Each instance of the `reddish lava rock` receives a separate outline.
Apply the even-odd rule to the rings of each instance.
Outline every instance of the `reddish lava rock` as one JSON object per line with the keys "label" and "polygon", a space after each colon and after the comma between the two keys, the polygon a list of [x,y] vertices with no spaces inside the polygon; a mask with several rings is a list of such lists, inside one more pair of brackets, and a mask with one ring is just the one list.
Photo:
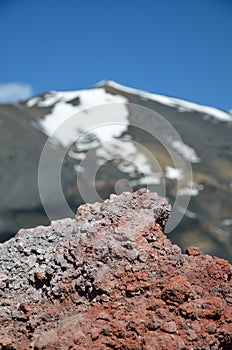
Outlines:
{"label": "reddish lava rock", "polygon": [[207,255],[203,257],[197,248],[188,248],[186,254],[182,254],[180,248],[169,241],[162,232],[170,213],[170,207],[166,201],[143,188],[135,193],[124,193],[119,196],[112,196],[103,203],[87,204],[80,207],[75,220],[67,219],[54,222],[49,226],[19,231],[16,237],[0,245],[1,256],[0,261],[1,270],[0,277],[0,350],[18,350],[125,349],[137,350],[198,349],[225,350],[232,349],[232,268],[228,261]]}
{"label": "reddish lava rock", "polygon": [[197,256],[202,254],[201,253],[198,247],[187,247],[186,250],[186,254],[193,256]]}

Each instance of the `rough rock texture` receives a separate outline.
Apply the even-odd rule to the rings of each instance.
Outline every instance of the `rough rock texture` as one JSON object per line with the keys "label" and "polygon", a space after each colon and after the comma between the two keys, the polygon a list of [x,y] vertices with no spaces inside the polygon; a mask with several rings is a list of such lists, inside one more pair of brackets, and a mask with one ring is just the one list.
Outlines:
{"label": "rough rock texture", "polygon": [[0,290],[0,349],[9,350],[46,349],[50,350],[81,349],[141,349],[145,350],[162,349],[232,349],[232,267],[227,261],[210,256],[202,256],[197,248],[188,248],[186,254],[182,254],[180,248],[169,241],[162,232],[170,211],[170,207],[165,200],[144,189],[133,194],[124,193],[118,197],[114,195],[103,203],[87,204],[79,208],[76,220],[67,219],[53,222],[51,226],[19,231],[16,237],[0,246],[1,257]]}

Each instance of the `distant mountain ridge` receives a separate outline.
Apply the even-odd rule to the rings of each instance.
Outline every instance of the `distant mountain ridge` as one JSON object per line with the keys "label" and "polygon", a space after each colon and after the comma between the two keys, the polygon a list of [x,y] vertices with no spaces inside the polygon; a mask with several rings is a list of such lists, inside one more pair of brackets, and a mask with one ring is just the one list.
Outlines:
{"label": "distant mountain ridge", "polygon": [[[96,175],[96,184],[97,192],[103,199],[116,190],[121,191],[130,187],[134,190],[149,185],[152,190],[159,192],[160,187],[165,180],[168,199],[173,203],[176,192],[176,183],[185,169],[175,169],[169,155],[158,141],[132,127],[136,115],[131,105],[137,105],[145,108],[140,117],[151,130],[156,125],[145,112],[146,108],[159,114],[173,126],[185,144],[185,148],[175,139],[168,140],[170,148],[182,158],[190,161],[193,171],[193,181],[178,194],[185,196],[191,191],[191,202],[183,220],[171,235],[172,240],[183,246],[197,244],[204,251],[230,259],[232,248],[232,210],[231,206],[232,186],[232,142],[231,137],[232,117],[230,113],[212,107],[204,106],[183,100],[129,88],[112,81],[102,81],[92,88],[78,91],[62,92],[51,91],[13,105],[0,105],[0,123],[2,134],[0,140],[0,154],[1,170],[0,193],[2,200],[0,212],[0,233],[3,240],[16,232],[19,228],[48,223],[42,207],[38,187],[38,166],[42,150],[48,138],[53,135],[54,142],[53,147],[68,149],[62,170],[62,184],[65,195],[73,209],[83,200],[76,184],[77,171],[82,179],[87,192],[91,190],[92,180],[81,165],[89,150],[93,151],[95,164],[99,169]],[[136,142],[147,149],[157,160],[158,164],[156,169],[147,155],[136,146]],[[118,120],[117,125],[109,126],[111,120]],[[51,190],[48,196],[52,202],[54,194]],[[53,172],[52,165],[48,169],[48,176]],[[118,181],[122,178],[127,179],[125,183]],[[164,135],[166,130],[160,130]]]}
{"label": "distant mountain ridge", "polygon": [[231,121],[230,115],[232,111],[224,111],[220,109],[213,107],[199,104],[182,99],[169,96],[165,95],[148,92],[141,90],[124,86],[118,83],[111,80],[104,80],[94,85],[97,87],[104,87],[108,86],[113,88],[119,91],[123,91],[132,94],[139,95],[144,98],[150,99],[163,104],[175,107],[180,108],[180,111],[191,111],[191,110],[202,113],[210,115],[215,117],[222,121]]}

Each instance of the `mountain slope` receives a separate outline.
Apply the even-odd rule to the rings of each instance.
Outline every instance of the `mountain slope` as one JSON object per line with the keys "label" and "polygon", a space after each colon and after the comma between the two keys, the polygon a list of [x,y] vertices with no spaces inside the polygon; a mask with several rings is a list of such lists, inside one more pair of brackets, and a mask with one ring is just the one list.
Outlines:
{"label": "mountain slope", "polygon": [[[112,192],[135,189],[146,186],[162,195],[166,195],[173,204],[177,195],[184,200],[191,194],[190,204],[182,220],[170,234],[171,239],[184,247],[190,244],[199,245],[202,251],[230,258],[232,249],[232,211],[231,207],[232,185],[232,145],[231,136],[232,118],[231,114],[214,108],[202,106],[182,100],[128,88],[111,81],[103,81],[91,89],[68,92],[49,92],[15,105],[0,105],[1,128],[3,137],[0,141],[1,150],[0,157],[3,171],[1,175],[0,190],[2,199],[0,229],[2,237],[14,233],[18,228],[47,222],[38,191],[37,173],[41,152],[48,137],[50,137],[49,149],[53,159],[67,151],[62,169],[62,184],[66,197],[72,208],[84,201],[95,201],[101,198],[105,198]],[[57,204],[57,212],[54,217],[62,217],[53,186],[55,169],[55,162],[46,166],[47,176],[46,194],[52,205]],[[191,166],[193,176],[184,185],[178,188],[186,173],[186,164]],[[176,168],[173,160],[174,154],[177,161]],[[178,134],[183,141],[184,145],[179,141]],[[176,131],[177,135],[172,131],[171,126]]]}

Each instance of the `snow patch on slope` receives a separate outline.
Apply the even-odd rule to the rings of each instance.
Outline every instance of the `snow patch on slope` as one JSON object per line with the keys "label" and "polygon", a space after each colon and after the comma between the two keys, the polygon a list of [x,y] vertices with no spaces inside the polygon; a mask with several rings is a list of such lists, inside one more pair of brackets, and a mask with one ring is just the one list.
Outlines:
{"label": "snow patch on slope", "polygon": [[[128,128],[128,113],[126,105],[127,101],[125,97],[118,95],[107,94],[104,89],[92,89],[90,90],[86,90],[67,92],[50,92],[43,101],[38,101],[34,99],[27,102],[28,106],[33,106],[36,102],[39,107],[52,107],[52,111],[42,119],[39,122],[42,128],[48,136],[52,136],[61,142],[65,147],[73,143],[81,132],[93,127],[93,134],[95,133],[100,142],[104,142],[105,138],[111,138],[120,136]],[[97,127],[101,124],[108,123],[109,125],[112,120],[117,122],[104,129],[104,133],[98,127],[96,132],[94,132],[94,127]],[[80,98],[80,104],[76,106],[69,102],[76,98]],[[99,106],[98,110],[93,107]]]}
{"label": "snow patch on slope", "polygon": [[203,190],[204,190],[204,185],[200,184],[195,184],[191,182],[192,183],[188,183],[188,187],[181,188],[178,192],[178,195],[183,196],[195,196],[199,195],[199,192]]}
{"label": "snow patch on slope", "polygon": [[170,166],[168,166],[167,165],[165,174],[166,178],[171,179],[182,179],[183,177],[183,170],[181,169],[174,168]]}
{"label": "snow patch on slope", "polygon": [[34,106],[35,105],[40,101],[40,97],[33,97],[35,98],[31,98],[31,99],[27,101],[27,107],[29,107],[29,108]]}
{"label": "snow patch on slope", "polygon": [[[152,168],[152,163],[145,154],[138,149],[132,142],[119,139],[114,139],[105,144],[101,147],[96,150],[96,154],[99,158],[99,165],[101,165],[108,161],[113,159],[117,165],[118,169],[124,173],[128,173],[134,179],[131,183],[132,186],[139,185],[156,185],[161,183],[161,179],[162,175],[161,171],[157,172]],[[145,175],[141,179],[141,174]]]}
{"label": "snow patch on slope", "polygon": [[192,163],[199,163],[201,160],[197,155],[194,149],[178,140],[174,140],[176,141],[171,141],[171,147],[179,153],[186,161],[190,161]]}
{"label": "snow patch on slope", "polygon": [[[93,89],[67,92],[50,92],[40,97],[33,98],[27,102],[27,107],[32,107],[36,105],[39,107],[51,107],[51,112],[43,117],[39,122],[40,125],[46,134],[57,140],[64,146],[68,148],[71,144],[75,145],[68,152],[69,156],[74,159],[79,163],[75,168],[78,172],[81,168],[80,162],[85,159],[88,151],[96,149],[97,162],[99,167],[109,160],[113,160],[119,170],[126,174],[128,174],[132,177],[133,186],[142,185],[160,184],[162,175],[160,171],[154,171],[151,160],[126,137],[123,139],[115,139],[122,135],[127,129],[129,124],[128,111],[126,104],[128,101],[124,96],[107,93],[102,87]],[[79,98],[78,105],[73,105],[72,100]]]}

